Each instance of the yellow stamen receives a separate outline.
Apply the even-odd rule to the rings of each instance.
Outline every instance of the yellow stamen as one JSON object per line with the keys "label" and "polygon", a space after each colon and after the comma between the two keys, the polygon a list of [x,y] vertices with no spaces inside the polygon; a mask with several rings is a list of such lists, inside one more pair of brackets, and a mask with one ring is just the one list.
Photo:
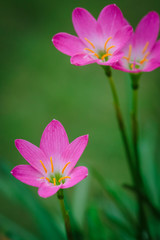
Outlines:
{"label": "yellow stamen", "polygon": [[132,70],[134,65],[133,63],[132,63],[130,67],[131,67]]}
{"label": "yellow stamen", "polygon": [[142,64],[146,61],[148,61],[148,59],[146,59],[147,57],[150,53],[151,52],[147,52],[144,57],[140,62],[140,64]]}
{"label": "yellow stamen", "polygon": [[46,177],[42,177],[39,179],[44,179]]}
{"label": "yellow stamen", "polygon": [[51,167],[52,174],[54,172],[53,161],[52,162],[52,157],[50,157]]}
{"label": "yellow stamen", "polygon": [[89,40],[87,38],[83,38],[94,48],[95,48],[94,44]]}
{"label": "yellow stamen", "polygon": [[62,174],[63,174],[66,168],[70,163],[69,161],[64,167],[62,170]]}
{"label": "yellow stamen", "polygon": [[106,41],[104,45],[104,49],[106,50],[106,46],[109,41],[112,37],[109,37]]}
{"label": "yellow stamen", "polygon": [[99,55],[92,50],[88,48],[84,48],[84,50],[91,51],[89,52],[94,53],[94,54],[98,59],[99,57]]}
{"label": "yellow stamen", "polygon": [[144,48],[143,47],[142,54],[144,54],[145,53],[148,47],[149,43],[149,41],[147,41]]}
{"label": "yellow stamen", "polygon": [[46,179],[49,183],[50,181],[50,180],[47,176]]}
{"label": "yellow stamen", "polygon": [[40,162],[42,165],[46,173],[47,173],[47,169],[46,168],[42,161],[40,159]]}
{"label": "yellow stamen", "polygon": [[126,56],[122,57],[125,59],[129,62],[131,57],[132,49],[132,45],[129,45],[129,48],[128,57],[124,57]]}
{"label": "yellow stamen", "polygon": [[129,45],[129,49],[128,58],[128,62],[130,60],[132,51],[132,45]]}
{"label": "yellow stamen", "polygon": [[53,178],[54,186],[56,185],[56,180],[57,179]]}
{"label": "yellow stamen", "polygon": [[67,176],[63,177],[62,176],[59,180],[59,183],[64,179],[68,178],[71,179],[71,177]]}
{"label": "yellow stamen", "polygon": [[108,53],[110,52],[108,51],[116,46],[112,46],[110,47],[105,51]]}
{"label": "yellow stamen", "polygon": [[105,54],[100,58],[103,60],[106,58],[104,57],[111,56],[112,56],[112,54],[107,53]]}

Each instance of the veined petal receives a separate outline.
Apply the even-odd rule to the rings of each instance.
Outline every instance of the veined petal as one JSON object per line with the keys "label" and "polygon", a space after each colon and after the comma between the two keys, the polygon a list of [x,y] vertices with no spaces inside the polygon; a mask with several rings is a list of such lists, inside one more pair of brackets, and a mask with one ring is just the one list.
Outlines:
{"label": "veined petal", "polygon": [[94,43],[96,41],[97,41],[98,36],[97,35],[97,22],[95,18],[85,9],[81,8],[77,8],[73,11],[72,15],[72,19],[74,27],[75,30],[77,34],[84,43],[87,44],[85,38],[89,39],[90,41]]}
{"label": "veined petal", "polygon": [[125,25],[127,24],[127,21],[125,20],[121,11],[116,5],[117,4],[112,4],[103,8],[98,18],[98,22],[100,25],[103,31],[103,34],[107,40],[108,36],[109,37],[113,36],[115,33]]}
{"label": "veined petal", "polygon": [[39,187],[41,184],[40,177],[42,177],[42,174],[36,170],[36,169],[29,165],[19,165],[14,168],[13,169],[11,172],[12,175],[19,180],[24,183],[35,187]]}
{"label": "veined petal", "polygon": [[131,39],[133,32],[133,28],[129,25],[127,25],[123,27],[118,31],[117,31],[113,37],[112,42],[114,46],[115,44],[115,48],[112,50],[117,51],[118,51],[122,49],[125,44],[130,40],[128,39]]}
{"label": "veined petal", "polygon": [[151,51],[151,53],[149,57],[148,56],[149,60],[151,58],[152,59],[153,58],[158,60],[156,61],[160,61],[160,40],[158,40],[153,47]]}
{"label": "veined petal", "polygon": [[63,53],[69,55],[69,56],[73,56],[74,55],[82,52],[85,47],[85,46],[81,40],[77,37],[66,33],[59,33],[55,35],[52,40],[53,43],[56,48]]}
{"label": "veined petal", "polygon": [[66,132],[64,128],[60,122],[56,120],[52,120],[47,126],[44,131],[41,138],[40,145],[40,149],[45,153],[48,158],[52,157],[51,156],[55,158],[59,156],[62,153],[69,143],[68,137]]}
{"label": "veined petal", "polygon": [[41,160],[47,168],[49,165],[49,161],[41,149],[29,142],[25,140],[21,139],[16,139],[15,142],[16,147],[20,153],[28,163],[29,163],[37,170],[43,174],[44,172],[44,167],[43,169],[41,162],[40,164],[40,160]]}
{"label": "veined petal", "polygon": [[155,70],[155,69],[160,67],[160,60],[154,59],[153,59],[149,60],[149,61],[146,65],[143,70],[145,72],[149,72]]}
{"label": "veined petal", "polygon": [[74,168],[70,174],[71,179],[67,179],[67,181],[63,184],[61,188],[67,188],[71,187],[75,185],[81,181],[88,176],[88,170],[87,168],[83,166],[79,166],[79,167]]}
{"label": "veined petal", "polygon": [[142,51],[142,50],[145,46],[148,41],[149,43],[147,50],[148,52],[152,48],[155,43],[158,36],[160,24],[159,17],[158,13],[154,12],[149,12],[146,16],[142,18],[142,19],[138,25],[135,32],[135,41],[137,53],[139,52],[137,51]]}
{"label": "veined petal", "polygon": [[61,187],[61,185],[55,186],[54,185],[50,183],[45,183],[45,182],[41,184],[38,190],[38,193],[40,197],[46,198],[51,196],[55,194]]}
{"label": "veined petal", "polygon": [[97,60],[92,58],[85,54],[78,54],[71,57],[71,64],[78,66],[82,66],[90,64],[97,62]]}
{"label": "veined petal", "polygon": [[67,163],[68,162],[70,162],[69,166],[66,168],[65,173],[65,174],[69,174],[69,172],[71,172],[74,167],[81,156],[88,143],[88,135],[84,135],[77,138],[71,143],[67,146],[63,153],[61,157],[61,162],[63,165]]}

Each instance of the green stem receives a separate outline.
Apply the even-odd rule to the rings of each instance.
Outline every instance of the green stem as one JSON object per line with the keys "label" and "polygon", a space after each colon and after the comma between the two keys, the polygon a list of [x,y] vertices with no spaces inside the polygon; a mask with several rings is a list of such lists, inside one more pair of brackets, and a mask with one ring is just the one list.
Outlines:
{"label": "green stem", "polygon": [[70,221],[68,211],[65,209],[64,198],[63,190],[61,189],[60,189],[57,194],[57,196],[59,200],[62,213],[64,220],[65,226],[67,237],[68,240],[73,240],[73,237],[71,229]]}
{"label": "green stem", "polygon": [[122,115],[120,108],[119,100],[118,97],[117,93],[112,76],[111,70],[110,67],[106,66],[104,67],[103,67],[108,78],[112,93],[114,102],[115,112],[116,110],[116,115],[119,127],[121,134],[122,139],[124,146],[127,159],[129,167],[133,182],[135,182],[134,167],[132,160],[132,158],[128,141],[125,127]]}
{"label": "green stem", "polygon": [[132,136],[133,144],[135,159],[137,177],[136,178],[136,186],[138,190],[137,193],[137,197],[139,208],[139,226],[138,239],[144,239],[143,235],[144,235],[146,231],[148,235],[148,239],[151,239],[150,233],[146,217],[144,208],[143,201],[141,198],[141,194],[139,193],[143,192],[143,181],[141,176],[140,161],[138,145],[138,120],[137,116],[138,102],[138,97],[139,79],[140,75],[131,75],[132,83],[132,110],[131,114],[132,122]]}

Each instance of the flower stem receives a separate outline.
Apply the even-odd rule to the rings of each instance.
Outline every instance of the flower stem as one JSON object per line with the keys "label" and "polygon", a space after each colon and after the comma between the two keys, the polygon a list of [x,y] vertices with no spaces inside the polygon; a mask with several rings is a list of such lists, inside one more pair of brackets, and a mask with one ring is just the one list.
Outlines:
{"label": "flower stem", "polygon": [[70,221],[68,211],[65,209],[64,198],[63,190],[61,188],[57,193],[57,197],[58,197],[62,213],[65,225],[65,226],[67,237],[68,240],[73,240],[73,236],[72,234]]}
{"label": "flower stem", "polygon": [[118,97],[117,93],[112,76],[112,75],[110,67],[106,66],[104,67],[103,67],[108,78],[112,93],[114,102],[115,112],[116,110],[116,115],[119,127],[121,134],[122,139],[124,146],[127,159],[129,167],[133,182],[135,182],[134,169],[134,164],[133,166],[132,158],[128,141],[125,127],[122,115],[120,108],[120,106]]}
{"label": "flower stem", "polygon": [[148,237],[148,239],[151,239],[150,233],[147,221],[144,207],[143,203],[143,199],[141,199],[141,193],[143,193],[143,181],[141,176],[140,161],[138,145],[138,120],[137,116],[138,102],[138,97],[139,79],[140,75],[139,74],[137,75],[133,74],[131,75],[132,85],[132,110],[131,114],[132,122],[132,136],[135,159],[136,171],[136,177],[137,197],[139,208],[139,228],[138,239],[144,239],[143,235],[145,235],[145,231],[147,233]]}

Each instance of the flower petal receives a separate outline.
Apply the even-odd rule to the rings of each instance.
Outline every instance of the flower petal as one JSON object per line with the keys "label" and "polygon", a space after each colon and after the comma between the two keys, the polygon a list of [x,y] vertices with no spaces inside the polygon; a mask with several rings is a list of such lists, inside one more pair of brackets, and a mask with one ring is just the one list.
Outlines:
{"label": "flower petal", "polygon": [[82,66],[90,64],[97,62],[97,60],[90,57],[85,54],[78,54],[71,57],[71,64],[78,66]]}
{"label": "flower petal", "polygon": [[146,16],[142,18],[142,19],[138,25],[135,32],[135,41],[137,53],[138,55],[138,52],[143,50],[147,42],[149,42],[149,44],[147,50],[148,52],[152,48],[155,43],[156,40],[158,36],[160,24],[159,17],[158,13],[154,12],[149,12]]}
{"label": "flower petal", "polygon": [[11,172],[12,175],[19,180],[24,183],[35,187],[39,187],[41,184],[40,177],[42,177],[42,174],[32,167],[33,166],[27,165],[19,165],[15,167]]}
{"label": "flower petal", "polygon": [[62,153],[69,143],[68,137],[66,132],[64,128],[60,122],[56,120],[52,120],[47,126],[44,131],[41,138],[40,147],[49,159],[52,155],[52,157],[56,158]]}
{"label": "flower petal", "polygon": [[111,37],[125,25],[127,24],[127,21],[125,20],[121,11],[116,5],[117,4],[112,4],[103,8],[98,18],[98,22],[102,28],[103,34],[107,40],[108,37]]}
{"label": "flower petal", "polygon": [[160,67],[160,60],[154,59],[153,59],[149,60],[149,61],[146,65],[143,70],[145,72],[149,72],[155,70],[155,69]]}
{"label": "flower petal", "polygon": [[83,166],[79,166],[79,167],[74,168],[70,174],[71,179],[69,179],[63,184],[61,188],[67,188],[71,187],[75,185],[81,181],[88,176],[88,170],[87,168]]}
{"label": "flower petal", "polygon": [[82,8],[77,8],[73,11],[72,15],[72,19],[74,27],[75,30],[77,34],[86,45],[87,43],[85,39],[86,38],[91,41],[95,42],[96,41],[98,36],[97,35],[97,22],[95,18],[86,10]]}
{"label": "flower petal", "polygon": [[61,157],[61,164],[63,164],[63,166],[68,162],[70,162],[69,166],[68,166],[64,172],[65,175],[69,174],[69,172],[71,172],[74,167],[81,156],[88,143],[88,135],[84,135],[77,138],[71,143],[70,143],[64,151]]}
{"label": "flower petal", "polygon": [[123,27],[118,31],[117,31],[113,37],[112,42],[113,45],[115,45],[115,48],[113,48],[113,51],[119,51],[128,41],[132,36],[133,32],[133,28],[129,25],[127,25]]}
{"label": "flower petal", "polygon": [[151,55],[150,53],[151,58],[157,59],[157,61],[160,61],[160,40],[158,40],[153,47],[151,51]]}
{"label": "flower petal", "polygon": [[55,35],[52,40],[53,43],[56,48],[63,53],[69,55],[69,56],[73,56],[74,55],[82,52],[85,47],[85,46],[81,40],[77,37],[66,33],[59,33]]}
{"label": "flower petal", "polygon": [[16,147],[20,153],[28,163],[29,163],[37,170],[43,174],[44,174],[44,170],[41,163],[40,164],[40,159],[44,164],[47,169],[49,166],[49,161],[41,149],[29,142],[25,140],[21,139],[16,139],[15,142]]}
{"label": "flower petal", "polygon": [[42,183],[38,190],[38,193],[40,197],[46,198],[51,196],[55,194],[61,187],[61,185],[55,186],[53,184],[47,183]]}

